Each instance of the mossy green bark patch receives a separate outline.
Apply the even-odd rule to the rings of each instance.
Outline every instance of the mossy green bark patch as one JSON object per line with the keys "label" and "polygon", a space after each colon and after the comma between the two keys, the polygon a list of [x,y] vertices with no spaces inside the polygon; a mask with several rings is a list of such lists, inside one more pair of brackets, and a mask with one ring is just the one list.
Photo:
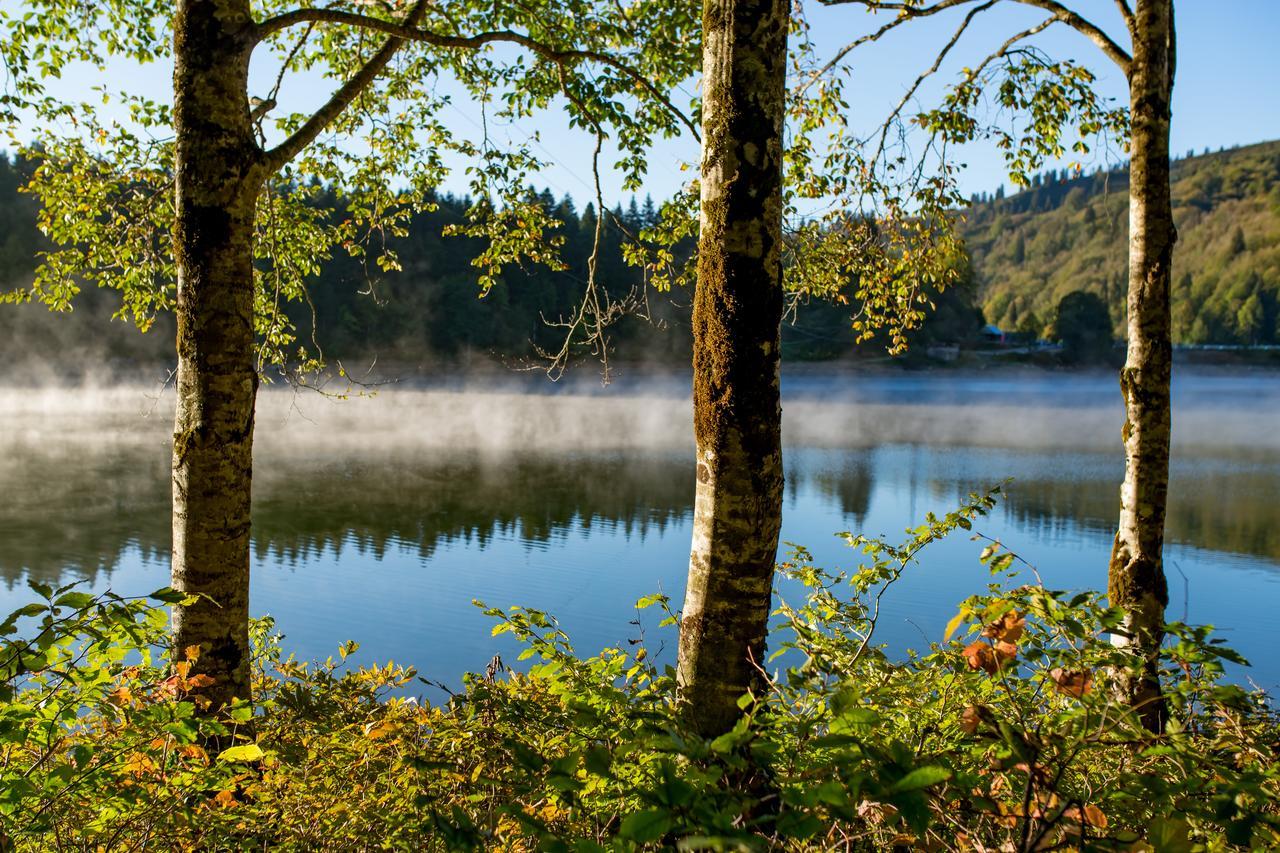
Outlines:
{"label": "mossy green bark patch", "polygon": [[1127,414],[1123,432],[1127,469],[1121,492],[1120,520],[1109,566],[1108,594],[1112,604],[1128,610],[1127,642],[1144,662],[1141,673],[1122,687],[1132,705],[1139,706],[1145,723],[1153,730],[1163,729],[1164,715],[1155,663],[1163,632],[1164,607],[1169,599],[1162,558],[1168,487],[1171,428],[1171,375],[1172,363],[1170,297],[1172,253],[1176,235],[1172,213],[1169,158],[1170,106],[1175,60],[1172,0],[1140,0],[1135,8],[1134,47],[1130,73],[1131,120],[1129,290],[1127,304],[1128,357],[1120,379]]}
{"label": "mossy green bark patch", "polygon": [[783,303],[781,249],[783,114],[788,4],[775,0],[709,0],[704,6],[704,85],[701,226],[693,317],[694,423],[697,453],[695,514],[689,576],[682,617],[678,674],[688,719],[699,731],[714,735],[731,727],[739,712],[736,700],[758,680],[763,656],[781,514],[782,484],[778,342]]}
{"label": "mossy green bark patch", "polygon": [[246,0],[184,0],[175,16],[176,217],[173,236],[178,279],[177,317],[178,395],[173,448],[173,533],[172,584],[177,589],[201,596],[194,604],[174,606],[175,647],[201,647],[194,672],[214,679],[202,692],[212,709],[249,696],[248,600],[253,417],[257,385],[253,314],[253,247],[255,203],[265,175],[262,154],[253,137],[246,97],[252,22]]}

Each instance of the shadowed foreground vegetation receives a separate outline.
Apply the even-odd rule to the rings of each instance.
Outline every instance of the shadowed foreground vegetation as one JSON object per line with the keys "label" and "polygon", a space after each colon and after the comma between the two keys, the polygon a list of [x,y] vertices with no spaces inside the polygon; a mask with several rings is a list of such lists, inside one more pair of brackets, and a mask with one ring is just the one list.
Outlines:
{"label": "shadowed foreground vegetation", "polygon": [[944,519],[931,517],[900,545],[849,535],[862,565],[849,574],[829,575],[799,549],[778,571],[807,588],[806,599],[777,608],[767,688],[743,699],[744,715],[732,731],[709,741],[691,734],[678,711],[672,671],[650,664],[648,651],[676,619],[665,596],[649,596],[634,644],[580,657],[550,615],[522,608],[488,609],[497,633],[515,634],[525,648],[514,671],[496,660],[442,705],[409,698],[422,689],[417,672],[391,663],[348,672],[343,663],[356,644],[343,645],[336,660],[304,665],[285,655],[267,620],[254,625],[256,710],[239,706],[218,720],[201,719],[190,693],[202,687],[183,653],[164,652],[166,613],[155,604],[181,595],[161,589],[148,601],[32,585],[40,600],[8,617],[1,643],[0,847],[7,850],[63,849],[342,850],[385,849],[815,849],[1194,850],[1267,849],[1280,843],[1280,723],[1265,697],[1222,682],[1222,662],[1240,660],[1205,628],[1172,623],[1162,657],[1173,721],[1162,736],[1144,732],[1133,711],[1110,702],[1110,672],[1128,659],[1105,639],[1122,618],[1095,594],[1046,590],[1022,559],[990,541],[980,555],[995,579],[988,590],[963,602],[950,628],[960,638],[897,661],[888,659],[873,635],[881,596],[936,540],[970,527],[994,506],[993,496],[974,496]]}

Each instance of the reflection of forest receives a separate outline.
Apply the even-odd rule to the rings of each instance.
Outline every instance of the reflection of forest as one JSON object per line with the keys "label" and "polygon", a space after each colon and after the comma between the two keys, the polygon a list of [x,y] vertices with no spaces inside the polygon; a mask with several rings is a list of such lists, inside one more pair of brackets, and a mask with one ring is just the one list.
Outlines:
{"label": "reflection of forest", "polygon": [[825,502],[836,506],[849,523],[850,529],[859,529],[869,513],[871,503],[873,482],[870,453],[865,450],[845,451],[834,455],[830,453],[800,453],[792,450],[785,454],[786,472],[785,488],[788,498],[794,502],[804,491],[813,492]]}
{"label": "reflection of forest", "polygon": [[529,542],[545,542],[577,524],[586,529],[599,524],[617,527],[628,537],[660,532],[691,509],[693,492],[692,472],[683,455],[638,454],[554,456],[515,454],[505,456],[465,454],[433,459],[341,459],[315,466],[297,466],[290,460],[266,468],[255,484],[254,526],[256,555],[274,555],[292,562],[329,547],[341,549],[347,542],[380,557],[391,543],[413,544],[425,558],[440,544],[461,539],[483,547],[493,535],[514,534]]}
{"label": "reflection of forest", "polygon": [[[497,534],[539,543],[599,526],[642,538],[688,516],[694,486],[686,451],[673,449],[610,450],[570,453],[486,453],[413,445],[361,455],[352,446],[327,448],[319,454],[295,452],[278,441],[264,445],[255,474],[254,534],[256,555],[297,562],[327,550],[353,549],[380,557],[389,547],[408,546],[427,557],[440,545],[462,540],[483,546]],[[113,569],[129,548],[162,559],[170,547],[168,458],[161,424],[142,434],[81,432],[57,437],[21,431],[0,459],[4,501],[0,508],[0,577],[12,584],[26,571],[38,579],[55,580],[67,569],[86,576]],[[981,485],[995,464],[1021,465],[1002,510],[1020,527],[1045,540],[1067,535],[1109,536],[1113,530],[1118,484],[1112,481],[1110,464],[1091,467],[1037,454],[1024,454],[1018,464],[978,450],[903,448],[896,450],[788,450],[787,487],[790,498],[805,496],[839,509],[858,530],[870,512],[876,485],[900,485],[916,496],[942,498],[947,505]],[[1168,524],[1169,542],[1280,560],[1280,529],[1273,523],[1280,473],[1275,462],[1251,465],[1216,457],[1175,461]]]}
{"label": "reflection of forest", "polygon": [[57,581],[65,568],[87,577],[113,569],[126,547],[135,546],[148,556],[168,555],[170,543],[169,457],[161,436],[156,442],[99,442],[90,437],[68,442],[9,444],[0,462],[0,476],[4,497],[0,512],[0,577],[12,585],[26,569],[34,580]]}
{"label": "reflection of forest", "polygon": [[[336,457],[318,460],[290,456],[260,459],[254,481],[254,538],[257,557],[278,556],[291,563],[330,548],[354,547],[381,556],[391,543],[409,543],[428,556],[439,544],[459,539],[484,545],[494,534],[515,533],[528,542],[542,542],[573,526],[616,525],[627,537],[661,530],[691,510],[693,491],[692,472],[683,456],[640,453],[543,457],[532,455],[456,455],[435,459],[380,457],[372,460]],[[88,576],[111,569],[131,545],[152,556],[167,553],[170,538],[167,453],[151,446],[119,445],[94,453],[88,445],[65,445],[55,448],[25,447],[0,464],[0,483],[22,500],[9,500],[0,514],[4,545],[0,550],[0,576],[12,584],[25,568],[35,578],[54,580],[67,568]]]}
{"label": "reflection of forest", "polygon": [[[1208,464],[1173,464],[1166,528],[1166,544],[1263,557],[1280,563],[1280,526],[1276,526],[1276,502],[1280,492],[1280,468],[1264,466],[1223,471],[1210,469]],[[1046,540],[1075,531],[1109,537],[1114,533],[1119,504],[1118,485],[1108,480],[1088,478],[1055,479],[1041,478],[1032,479],[1018,478],[1011,485],[1003,511],[1020,526]],[[956,483],[956,494],[966,494],[971,488],[970,484]]]}
{"label": "reflection of forest", "polygon": [[[412,545],[425,558],[440,544],[461,540],[483,546],[495,535],[517,535],[528,543],[546,542],[571,530],[605,526],[642,539],[689,515],[693,496],[692,470],[684,453],[662,451],[558,455],[520,454],[425,453],[420,449],[398,456],[308,458],[273,454],[260,459],[254,482],[254,536],[256,557],[298,562],[329,549],[353,548],[380,558],[389,546]],[[27,446],[0,465],[0,480],[22,500],[10,500],[0,515],[5,545],[0,551],[0,576],[12,583],[26,569],[39,579],[56,580],[65,568],[87,576],[113,569],[125,549],[133,546],[150,556],[164,556],[169,546],[167,454],[150,443],[116,443],[96,451],[86,442],[51,447]],[[791,489],[812,489],[859,522],[866,515],[871,493],[870,473],[864,464],[849,464],[835,470],[797,464],[790,469]]]}

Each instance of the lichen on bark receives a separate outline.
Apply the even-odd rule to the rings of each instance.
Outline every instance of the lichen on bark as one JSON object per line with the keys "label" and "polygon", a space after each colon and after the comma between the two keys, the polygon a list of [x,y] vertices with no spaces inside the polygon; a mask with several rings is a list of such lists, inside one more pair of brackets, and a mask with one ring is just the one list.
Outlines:
{"label": "lichen on bark", "polygon": [[193,645],[202,649],[192,672],[214,679],[201,693],[214,711],[237,698],[250,699],[248,617],[252,444],[257,376],[254,354],[253,291],[253,246],[255,203],[265,177],[261,151],[253,137],[246,94],[253,25],[247,0],[182,0],[174,17],[175,224],[172,237],[178,277],[177,318],[177,394],[172,465],[173,505],[172,585],[199,598],[192,604],[174,606],[174,645],[180,652]]}
{"label": "lichen on bark", "polygon": [[694,313],[694,425],[696,445],[696,491],[689,575],[681,621],[678,675],[686,716],[696,729],[711,736],[731,727],[739,712],[736,700],[758,680],[763,655],[780,525],[783,481],[780,437],[779,336],[783,302],[781,248],[782,182],[782,136],[788,4],[779,0],[706,0],[704,7],[704,84],[701,222]]}
{"label": "lichen on bark", "polygon": [[1120,518],[1109,565],[1108,593],[1111,603],[1127,611],[1122,631],[1114,636],[1115,644],[1132,648],[1137,658],[1133,672],[1116,672],[1120,697],[1137,710],[1149,730],[1163,731],[1166,712],[1159,685],[1158,657],[1168,596],[1162,558],[1171,436],[1171,382],[1172,364],[1170,294],[1172,255],[1176,235],[1171,208],[1169,149],[1171,95],[1175,69],[1175,37],[1172,0],[1139,0],[1135,9],[1134,48],[1130,71],[1131,112],[1129,289],[1127,303],[1127,356],[1120,382],[1127,414],[1122,432],[1126,457],[1126,474],[1121,490]]}

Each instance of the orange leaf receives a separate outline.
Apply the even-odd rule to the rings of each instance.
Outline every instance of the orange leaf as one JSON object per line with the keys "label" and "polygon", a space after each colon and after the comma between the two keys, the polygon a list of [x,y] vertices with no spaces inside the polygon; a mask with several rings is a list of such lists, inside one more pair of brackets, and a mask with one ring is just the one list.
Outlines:
{"label": "orange leaf", "polygon": [[1013,662],[1017,655],[1017,647],[1012,643],[1004,641],[997,641],[994,648],[994,652],[996,660],[997,668],[1003,669],[1009,664]]}
{"label": "orange leaf", "polygon": [[967,734],[975,734],[982,722],[984,709],[978,706],[969,705],[965,708],[961,715],[960,722],[960,726]]}
{"label": "orange leaf", "polygon": [[1009,643],[1016,643],[1021,637],[1025,629],[1026,622],[1025,617],[1017,612],[1011,610],[993,622],[985,625],[982,632],[983,636]]}
{"label": "orange leaf", "polygon": [[132,752],[124,764],[124,771],[139,775],[145,774],[155,770],[156,766],[154,762],[146,755],[140,752]]}
{"label": "orange leaf", "polygon": [[1056,690],[1061,694],[1079,698],[1091,691],[1093,674],[1088,671],[1070,671],[1055,667],[1049,674],[1055,685]]}
{"label": "orange leaf", "polygon": [[1104,813],[1095,805],[1089,804],[1084,807],[1084,816],[1086,823],[1092,826],[1100,828],[1105,828],[1108,824],[1108,820]]}
{"label": "orange leaf", "polygon": [[998,668],[995,655],[990,646],[984,642],[979,640],[970,644],[963,649],[962,653],[971,669],[981,669],[990,674],[994,674]]}

